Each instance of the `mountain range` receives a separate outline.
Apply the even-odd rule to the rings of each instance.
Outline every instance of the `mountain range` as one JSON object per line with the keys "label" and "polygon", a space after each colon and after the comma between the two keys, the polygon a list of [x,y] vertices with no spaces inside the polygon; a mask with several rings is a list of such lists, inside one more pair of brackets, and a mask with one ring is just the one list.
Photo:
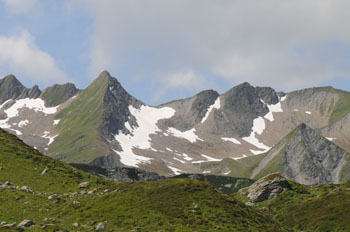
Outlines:
{"label": "mountain range", "polygon": [[213,174],[258,179],[267,174],[278,171],[289,179],[305,184],[342,183],[350,179],[349,157],[350,145],[350,93],[330,87],[311,88],[285,93],[276,91],[269,87],[255,87],[247,83],[243,83],[221,94],[213,90],[206,90],[186,99],[177,100],[157,106],[150,106],[130,95],[108,72],[104,70],[93,83],[84,90],[80,90],[70,83],[48,87],[42,91],[36,86],[30,89],[23,86],[12,74],[0,80],[0,127],[16,135],[26,143],[48,156],[69,163],[89,164],[109,169],[117,167],[133,167],[167,176],[189,173]]}

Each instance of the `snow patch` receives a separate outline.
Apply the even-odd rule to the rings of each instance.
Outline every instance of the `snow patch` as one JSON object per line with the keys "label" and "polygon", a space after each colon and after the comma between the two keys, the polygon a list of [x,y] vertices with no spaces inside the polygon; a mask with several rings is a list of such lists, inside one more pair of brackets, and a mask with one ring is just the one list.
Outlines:
{"label": "snow patch", "polygon": [[189,161],[194,160],[192,158],[187,155],[188,154],[183,153],[182,156],[183,156],[185,160]]}
{"label": "snow patch", "polygon": [[169,128],[168,128],[167,132],[172,135],[179,138],[183,138],[191,142],[192,143],[196,142],[197,140],[204,141],[198,137],[195,133],[195,128],[193,128],[190,130],[183,132],[180,131],[175,128],[171,127]]}
{"label": "snow patch", "polygon": [[174,167],[170,166],[167,167],[172,170],[175,175],[177,175],[181,174],[182,171]]}
{"label": "snow patch", "polygon": [[282,97],[280,102],[277,103],[273,105],[269,105],[264,102],[262,101],[264,100],[260,100],[268,107],[269,111],[264,117],[265,118],[272,122],[273,121],[274,121],[273,113],[276,112],[283,112],[281,105]]}
{"label": "snow patch", "polygon": [[206,114],[201,121],[201,123],[204,123],[206,121],[210,114],[213,109],[219,109],[221,107],[220,98],[219,96],[214,103],[214,104],[209,107],[206,113]]}
{"label": "snow patch", "polygon": [[200,155],[208,160],[206,161],[220,161],[223,159],[218,159],[202,154]]}
{"label": "snow patch", "polygon": [[311,112],[309,111],[305,111],[305,113],[311,115]]}
{"label": "snow patch", "polygon": [[227,172],[222,174],[227,175],[231,173],[231,171],[230,171]]}
{"label": "snow patch", "polygon": [[48,146],[51,144],[58,135],[53,136],[49,136],[50,132],[46,131],[45,131],[43,136],[40,137],[44,138],[49,139],[49,141],[47,145]]}
{"label": "snow patch", "polygon": [[178,161],[184,164],[185,162],[186,164],[186,162],[175,157],[173,157],[173,159]]}
{"label": "snow patch", "polygon": [[242,155],[244,156],[231,158],[232,159],[237,160],[247,157],[247,155]]}
{"label": "snow patch", "polygon": [[175,110],[169,107],[157,108],[142,105],[139,110],[130,105],[129,108],[130,113],[135,117],[138,127],[131,127],[128,122],[125,123],[126,128],[128,124],[129,124],[131,130],[131,134],[126,135],[121,132],[114,137],[120,144],[122,151],[115,151],[120,157],[120,161],[124,164],[130,166],[138,167],[137,165],[142,162],[148,162],[152,159],[147,157],[137,155],[133,153],[133,148],[146,149],[151,149],[150,135],[160,131],[157,125],[157,122],[162,119],[166,119],[170,118],[175,114]]}
{"label": "snow patch", "polygon": [[262,103],[263,103],[268,107],[269,111],[268,113],[264,115],[264,117],[259,116],[253,120],[253,126],[251,132],[251,134],[247,137],[243,137],[242,139],[258,148],[259,148],[265,151],[260,152],[263,153],[269,150],[270,148],[256,138],[256,135],[260,135],[265,129],[265,119],[272,121],[274,120],[273,113],[276,112],[283,112],[281,105],[281,102],[285,100],[287,96],[281,97],[279,102],[273,105],[269,105],[265,103],[262,99],[260,99]]}
{"label": "snow patch", "polygon": [[7,100],[2,104],[0,105],[0,109],[2,109],[8,102],[12,100],[13,99],[9,99]]}
{"label": "snow patch", "polygon": [[225,141],[229,141],[236,144],[241,144],[241,142],[234,138],[227,138],[223,137],[225,138],[220,138]]}
{"label": "snow patch", "polygon": [[23,128],[21,127],[25,126],[29,124],[29,121],[27,120],[23,120],[18,123],[18,127],[19,127]]}
{"label": "snow patch", "polygon": [[60,119],[56,120],[54,120],[53,125],[58,125],[58,124],[60,121]]}
{"label": "snow patch", "polygon": [[[26,108],[31,109],[37,112],[41,112],[45,114],[45,115],[49,114],[53,114],[56,113],[58,106],[56,107],[45,107],[45,104],[43,100],[39,98],[35,99],[26,98],[24,99],[16,100],[16,102],[9,108],[4,111],[7,115],[7,119],[1,120],[0,121],[0,127],[4,129],[9,129],[16,132],[17,135],[22,135],[22,132],[11,128],[11,126],[7,123],[10,119],[18,116],[18,112],[20,108],[21,109]],[[18,124],[19,128],[20,127],[24,126],[23,122]],[[0,106],[0,108],[2,108],[9,100],[5,102]]]}
{"label": "snow patch", "polygon": [[203,171],[204,174],[211,173],[211,171]]}
{"label": "snow patch", "polygon": [[330,137],[324,137],[330,141],[332,141],[336,139],[337,138],[332,137],[334,138]]}
{"label": "snow patch", "polygon": [[166,146],[166,150],[170,152],[173,152],[173,150],[167,147]]}
{"label": "snow patch", "polygon": [[37,112],[41,112],[45,114],[45,115],[49,114],[53,114],[57,112],[57,110],[58,106],[54,107],[45,107],[45,102],[41,99],[40,98],[34,99],[26,98],[24,99],[16,100],[16,103],[6,110],[5,111],[5,112],[9,118],[12,118],[18,116],[18,110],[21,109],[26,108],[31,109]]}
{"label": "snow patch", "polygon": [[259,151],[250,149],[250,152],[254,154],[254,155],[258,155],[266,152],[265,150],[263,151]]}

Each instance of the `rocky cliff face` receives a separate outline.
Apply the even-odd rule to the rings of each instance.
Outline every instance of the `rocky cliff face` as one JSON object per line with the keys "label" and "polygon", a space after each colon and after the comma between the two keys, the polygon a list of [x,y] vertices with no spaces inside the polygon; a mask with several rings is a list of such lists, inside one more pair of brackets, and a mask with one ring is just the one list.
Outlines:
{"label": "rocky cliff face", "polygon": [[347,181],[349,179],[343,177],[348,175],[343,172],[349,172],[350,170],[344,170],[343,168],[347,163],[350,157],[350,154],[341,148],[322,136],[316,131],[304,124],[301,124],[265,156],[258,167],[253,172],[254,177],[258,177],[270,172],[277,171],[281,172],[283,176],[291,180],[304,184],[314,184],[339,183]]}
{"label": "rocky cliff face", "polygon": [[297,132],[286,147],[283,153],[282,161],[284,166],[284,170],[283,174],[287,177],[300,183],[307,184],[339,183],[341,182],[340,175],[342,168],[346,161],[346,157],[350,155],[347,152],[323,137],[315,131],[303,124],[302,124]]}
{"label": "rocky cliff face", "polygon": [[6,100],[13,99],[34,98],[36,98],[40,96],[41,92],[38,87],[39,86],[35,86],[29,89],[25,87],[18,81],[14,75],[9,75],[0,80],[0,104],[4,103]]}
{"label": "rocky cliff face", "polygon": [[132,96],[122,87],[118,80],[110,76],[110,75],[106,70],[100,74],[99,79],[106,83],[105,93],[103,99],[103,112],[101,128],[102,134],[105,138],[113,139],[116,134],[120,131],[126,133],[130,133],[126,127],[125,129],[125,123],[129,122],[130,126],[137,126],[135,119],[131,114],[130,116],[129,106],[132,106],[138,109],[143,103]]}
{"label": "rocky cliff face", "polygon": [[[250,135],[251,129],[253,126],[253,120],[258,117],[266,115],[269,111],[269,110],[266,104],[276,104],[279,100],[277,93],[271,88],[263,88],[259,87],[255,88],[248,83],[244,83],[233,88],[224,94],[223,99],[223,105],[221,109],[217,111],[215,115],[217,119],[216,122],[217,126],[221,130],[225,130],[231,129],[230,134],[235,134],[241,137],[245,137]],[[226,119],[221,121],[221,118]]]}

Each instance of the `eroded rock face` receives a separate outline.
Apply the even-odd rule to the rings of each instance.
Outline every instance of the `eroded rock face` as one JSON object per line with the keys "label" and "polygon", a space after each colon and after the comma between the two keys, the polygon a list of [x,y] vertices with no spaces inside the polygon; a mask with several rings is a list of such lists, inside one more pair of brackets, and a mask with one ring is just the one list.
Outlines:
{"label": "eroded rock face", "polygon": [[254,202],[259,202],[267,200],[272,198],[278,195],[286,189],[290,188],[290,186],[287,180],[278,173],[273,173],[259,180],[249,187],[247,193],[248,191],[248,196],[251,202],[256,203]]}
{"label": "eroded rock face", "polygon": [[17,226],[20,227],[29,227],[35,225],[35,223],[33,221],[29,220],[24,220]]}
{"label": "eroded rock face", "polygon": [[342,168],[346,161],[346,157],[349,156],[347,152],[323,137],[314,130],[304,124],[301,124],[300,128],[288,144],[283,154],[282,162],[285,168],[282,174],[287,178],[303,184],[316,184],[339,183],[343,181],[340,179]]}

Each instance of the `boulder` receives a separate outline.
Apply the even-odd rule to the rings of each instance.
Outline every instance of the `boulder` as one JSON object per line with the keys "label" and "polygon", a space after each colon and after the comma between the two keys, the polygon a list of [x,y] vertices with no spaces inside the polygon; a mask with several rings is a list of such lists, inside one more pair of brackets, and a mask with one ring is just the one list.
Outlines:
{"label": "boulder", "polygon": [[33,221],[29,220],[24,220],[17,226],[20,227],[29,227],[35,225],[35,223]]}
{"label": "boulder", "polygon": [[84,182],[79,184],[79,188],[88,188],[90,184],[89,182]]}
{"label": "boulder", "polygon": [[96,225],[96,230],[101,230],[105,229],[105,227],[104,223],[98,223],[97,227]]}
{"label": "boulder", "polygon": [[27,186],[24,186],[20,188],[20,190],[26,192],[33,193],[33,190]]}
{"label": "boulder", "polygon": [[51,168],[46,167],[41,173],[41,175],[43,175],[47,173],[50,169]]}
{"label": "boulder", "polygon": [[286,189],[290,188],[290,186],[287,180],[278,173],[273,173],[267,176],[266,176],[259,180],[249,187],[247,191],[249,200],[254,203],[264,201],[272,198],[278,195]]}

